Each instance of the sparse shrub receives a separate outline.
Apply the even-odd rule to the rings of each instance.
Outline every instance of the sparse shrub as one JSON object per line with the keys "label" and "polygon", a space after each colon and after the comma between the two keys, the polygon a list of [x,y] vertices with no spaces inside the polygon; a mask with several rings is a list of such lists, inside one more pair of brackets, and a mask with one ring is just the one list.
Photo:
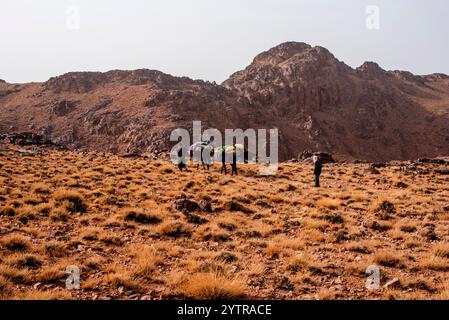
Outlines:
{"label": "sparse shrub", "polygon": [[42,199],[37,198],[33,197],[26,197],[22,199],[23,203],[27,204],[28,205],[32,205],[34,206],[39,204],[42,203]]}
{"label": "sparse shrub", "polygon": [[87,204],[85,202],[84,198],[79,192],[67,190],[58,190],[60,191],[56,191],[53,195],[54,199],[61,205],[70,212],[86,212],[87,208]]}
{"label": "sparse shrub", "polygon": [[42,259],[37,256],[30,254],[21,254],[10,257],[9,260],[10,264],[15,266],[19,268],[25,268],[34,269],[39,268],[42,264]]}
{"label": "sparse shrub", "polygon": [[340,224],[344,223],[344,220],[340,213],[327,213],[323,215],[322,218],[324,220],[334,224]]}
{"label": "sparse shrub", "polygon": [[153,247],[145,245],[135,245],[130,247],[131,254],[134,259],[134,263],[133,267],[131,271],[133,275],[138,276],[147,277],[151,277],[157,266],[160,262],[157,251]]}
{"label": "sparse shrub", "polygon": [[319,207],[323,207],[329,209],[334,210],[340,207],[341,203],[340,201],[336,199],[326,198],[321,198],[316,201],[316,206]]}
{"label": "sparse shrub", "polygon": [[206,241],[221,242],[225,242],[230,240],[230,235],[225,232],[216,228],[209,228],[207,227],[203,233],[202,239]]}
{"label": "sparse shrub", "polygon": [[123,201],[118,198],[118,197],[114,195],[108,195],[110,196],[105,195],[107,196],[102,197],[100,201],[102,204],[107,205],[117,206],[120,207],[124,205]]}
{"label": "sparse shrub", "polygon": [[11,290],[11,286],[10,283],[7,278],[6,278],[2,275],[0,275],[0,299],[5,298],[6,298],[7,294],[9,294]]}
{"label": "sparse shrub", "polygon": [[448,258],[449,260],[449,244],[447,243],[443,243],[436,245],[433,250],[436,257],[437,256],[443,258]]}
{"label": "sparse shrub", "polygon": [[35,280],[39,282],[46,283],[44,284],[53,283],[61,280],[66,277],[65,276],[64,271],[66,270],[60,265],[52,265],[54,266],[50,266],[43,269],[35,276]]}
{"label": "sparse shrub", "polygon": [[162,220],[158,215],[154,214],[150,214],[141,209],[127,208],[122,211],[122,215],[123,215],[125,221],[132,221],[143,224],[157,224],[161,222]]}
{"label": "sparse shrub", "polygon": [[365,254],[369,254],[372,252],[371,249],[364,245],[355,243],[357,244],[350,244],[347,249],[350,251]]}
{"label": "sparse shrub", "polygon": [[40,214],[43,216],[49,216],[52,210],[52,206],[50,204],[46,204],[42,203],[35,207],[35,210]]}
{"label": "sparse shrub", "polygon": [[125,271],[118,271],[116,272],[107,274],[103,277],[105,282],[110,284],[116,288],[118,288],[123,287],[124,289],[129,290],[136,292],[143,292],[144,288],[139,281],[131,276]]}
{"label": "sparse shrub", "polygon": [[7,236],[2,239],[2,244],[8,249],[12,251],[23,252],[28,250],[31,248],[31,244],[28,238],[26,238],[20,235],[19,235],[12,234]]}
{"label": "sparse shrub", "polygon": [[200,300],[230,300],[241,299],[245,297],[245,286],[241,280],[237,278],[232,278],[230,279],[221,274],[213,273],[197,273],[188,278],[184,284],[181,285],[184,293],[188,298]]}
{"label": "sparse shrub", "polygon": [[311,263],[311,261],[310,257],[305,254],[300,254],[302,255],[296,255],[290,258],[287,267],[288,270],[293,272],[297,272],[304,268],[308,267]]}
{"label": "sparse shrub", "polygon": [[63,208],[57,208],[51,211],[50,216],[50,218],[54,221],[67,221],[67,220],[69,217],[69,215],[65,207],[61,207]]}
{"label": "sparse shrub", "polygon": [[31,189],[33,193],[39,194],[43,195],[50,194],[50,187],[48,185],[41,183],[33,185]]}
{"label": "sparse shrub", "polygon": [[383,220],[387,220],[390,219],[391,215],[392,214],[396,213],[395,205],[391,202],[387,200],[381,200],[373,204],[373,213],[378,216]]}
{"label": "sparse shrub", "polygon": [[2,206],[4,207],[0,207],[0,216],[7,216],[11,217],[15,215],[16,213],[15,209],[13,207],[7,206]]}
{"label": "sparse shrub", "polygon": [[191,232],[189,228],[184,224],[180,222],[172,221],[168,220],[170,221],[166,221],[159,225],[156,231],[160,234],[165,236],[177,238],[182,236],[186,236],[190,235]]}
{"label": "sparse shrub", "polygon": [[420,264],[422,268],[437,271],[442,271],[444,272],[449,271],[449,260],[445,258],[442,258],[438,256],[429,256],[421,261]]}
{"label": "sparse shrub", "polygon": [[430,293],[433,293],[437,291],[429,282],[428,280],[421,278],[417,279],[415,279],[407,281],[404,282],[406,283],[401,284],[402,287],[406,289],[416,289],[426,291]]}
{"label": "sparse shrub", "polygon": [[222,261],[228,263],[234,262],[238,260],[237,256],[235,254],[228,252],[223,252],[219,254],[215,257],[215,260],[220,261]]}
{"label": "sparse shrub", "polygon": [[98,239],[98,234],[100,233],[100,229],[98,228],[86,228],[81,232],[80,236],[82,240],[91,241],[99,240]]}
{"label": "sparse shrub", "polygon": [[26,270],[18,269],[18,268],[3,264],[0,264],[0,275],[2,275],[6,278],[17,284],[25,284],[30,282],[30,275],[28,271]]}
{"label": "sparse shrub", "polygon": [[409,225],[402,225],[400,228],[401,231],[408,233],[412,233],[416,231],[417,230],[416,226],[408,224]]}
{"label": "sparse shrub", "polygon": [[236,224],[232,223],[233,222],[222,221],[217,224],[219,227],[228,231],[234,231],[236,228]]}
{"label": "sparse shrub", "polygon": [[104,263],[104,259],[99,257],[89,257],[84,263],[84,265],[90,269],[94,270],[98,270]]}
{"label": "sparse shrub", "polygon": [[186,183],[185,188],[188,189],[192,188],[194,186],[195,182],[194,181],[190,181]]}
{"label": "sparse shrub", "polygon": [[397,253],[386,251],[375,253],[373,261],[378,264],[385,267],[398,267],[402,266],[401,259],[400,255]]}
{"label": "sparse shrub", "polygon": [[116,236],[112,234],[106,233],[107,234],[102,234],[99,238],[99,240],[107,244],[112,245],[120,246],[124,243],[122,239],[118,236]]}
{"label": "sparse shrub", "polygon": [[173,167],[169,165],[162,165],[161,167],[160,165],[159,171],[160,173],[165,174],[170,174],[174,172]]}
{"label": "sparse shrub", "polygon": [[45,254],[50,257],[62,257],[66,255],[66,246],[62,243],[54,241],[45,244],[44,249]]}

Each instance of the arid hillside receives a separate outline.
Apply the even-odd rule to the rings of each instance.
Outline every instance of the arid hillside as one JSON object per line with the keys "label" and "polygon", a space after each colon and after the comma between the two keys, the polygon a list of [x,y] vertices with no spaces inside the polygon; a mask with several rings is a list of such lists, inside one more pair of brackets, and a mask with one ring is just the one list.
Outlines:
{"label": "arid hillside", "polygon": [[[190,171],[180,173],[171,163],[147,158],[125,158],[110,154],[82,153],[46,148],[0,145],[0,299],[168,299],[172,298],[227,299],[449,299],[449,188],[448,163],[443,160],[414,162],[397,162],[375,165],[338,163],[324,165],[321,189],[313,188],[312,165],[303,163],[283,163],[275,176],[259,176],[255,165],[242,165],[238,176],[220,175],[218,165],[210,171],[198,170],[189,165]],[[67,290],[64,272],[70,264],[80,268],[81,290]],[[380,268],[380,289],[366,290],[366,270],[371,264]]]}
{"label": "arid hillside", "polygon": [[376,63],[368,62],[355,70],[337,59],[327,50],[321,47],[312,47],[304,43],[288,42],[275,47],[257,56],[246,69],[235,73],[221,85],[182,77],[175,77],[153,70],[94,72],[75,72],[52,78],[44,83],[12,84],[0,81],[0,134],[27,132],[37,133],[72,150],[149,154],[160,157],[170,150],[169,134],[175,127],[191,128],[193,120],[201,120],[204,128],[280,128],[280,160],[289,160],[305,150],[328,152],[340,159],[362,159],[374,161],[415,159],[420,158],[449,155],[449,77],[441,74],[417,76],[408,72],[383,70]]}

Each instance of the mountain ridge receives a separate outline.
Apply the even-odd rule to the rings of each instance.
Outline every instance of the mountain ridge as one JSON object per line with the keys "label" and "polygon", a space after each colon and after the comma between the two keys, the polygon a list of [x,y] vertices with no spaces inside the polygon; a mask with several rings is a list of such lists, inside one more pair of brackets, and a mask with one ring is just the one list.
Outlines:
{"label": "mountain ridge", "polygon": [[280,128],[280,160],[287,160],[306,150],[330,152],[343,159],[388,160],[401,160],[445,155],[449,155],[449,76],[437,73],[421,76],[405,71],[386,71],[374,62],[366,62],[355,70],[339,60],[325,48],[298,42],[285,42],[257,55],[245,69],[235,72],[221,84],[184,77],[175,77],[157,70],[144,69],[130,70],[113,70],[106,72],[70,72],[41,83],[13,84],[0,81],[0,133],[31,131],[40,134],[71,149],[146,154],[161,156],[170,149],[169,134],[175,127],[191,128],[193,119],[203,121],[203,128],[212,127],[222,130],[226,128]]}

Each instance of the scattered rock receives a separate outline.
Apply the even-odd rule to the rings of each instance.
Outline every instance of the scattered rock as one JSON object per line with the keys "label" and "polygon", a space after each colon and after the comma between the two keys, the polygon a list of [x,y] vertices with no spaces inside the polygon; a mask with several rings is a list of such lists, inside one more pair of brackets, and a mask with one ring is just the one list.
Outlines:
{"label": "scattered rock", "polygon": [[278,289],[290,291],[294,290],[294,285],[288,277],[280,275],[281,276],[275,276],[273,280],[274,282],[275,287]]}
{"label": "scattered rock", "polygon": [[28,132],[24,132],[22,133],[0,134],[0,141],[4,141],[4,142],[18,145],[22,146],[29,145],[45,145],[49,146],[54,145],[51,141],[52,140],[47,139],[40,135],[33,133]]}
{"label": "scattered rock", "polygon": [[238,211],[246,213],[253,213],[253,211],[237,201],[236,199],[232,199],[232,200],[227,202],[224,204],[224,208],[225,210],[234,211]]}
{"label": "scattered rock", "polygon": [[179,199],[175,201],[174,205],[174,209],[178,210],[179,211],[187,212],[187,213],[196,211],[200,209],[199,205],[195,202],[187,199]]}

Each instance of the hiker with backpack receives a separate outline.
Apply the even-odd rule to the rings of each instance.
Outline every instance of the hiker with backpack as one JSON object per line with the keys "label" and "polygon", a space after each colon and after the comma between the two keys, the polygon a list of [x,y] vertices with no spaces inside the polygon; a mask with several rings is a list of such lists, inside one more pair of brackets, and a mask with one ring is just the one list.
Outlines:
{"label": "hiker with backpack", "polygon": [[186,163],[185,155],[183,151],[183,150],[182,146],[178,151],[177,154],[179,159],[178,162],[178,169],[182,172],[184,168],[185,169],[187,170]]}
{"label": "hiker with backpack", "polygon": [[314,171],[315,183],[315,187],[320,187],[320,177],[322,170],[323,163],[319,156],[315,155],[314,154],[312,158],[314,165]]}
{"label": "hiker with backpack", "polygon": [[222,174],[224,172],[225,176],[227,174],[226,159],[226,148],[224,147],[222,147],[221,153],[221,157],[222,165],[220,173]]}
{"label": "hiker with backpack", "polygon": [[235,174],[236,175],[238,175],[237,170],[237,149],[235,144],[233,145],[232,158],[232,162],[231,167],[232,169],[231,176]]}

